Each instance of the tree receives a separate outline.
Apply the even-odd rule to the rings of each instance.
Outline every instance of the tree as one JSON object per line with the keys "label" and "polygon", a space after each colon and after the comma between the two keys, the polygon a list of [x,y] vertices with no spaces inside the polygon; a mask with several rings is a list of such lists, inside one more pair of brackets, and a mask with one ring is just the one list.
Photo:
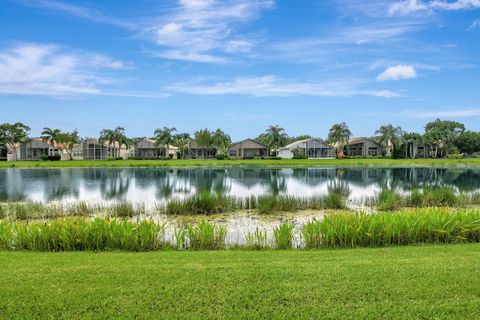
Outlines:
{"label": "tree", "polygon": [[[127,148],[131,143],[130,139],[128,139],[125,133],[125,129],[119,126],[112,130],[110,129],[104,129],[100,131],[100,139],[99,137],[100,142],[107,142],[110,147],[114,151],[112,155],[114,157],[120,157],[120,149],[124,144]],[[118,145],[118,149],[117,151],[116,142]]]}
{"label": "tree", "polygon": [[76,144],[80,143],[80,138],[77,129],[73,130],[75,131],[69,132],[62,132],[58,134],[56,140],[59,145],[66,151],[69,156],[70,160],[73,160],[72,153],[73,148]]}
{"label": "tree", "polygon": [[423,138],[421,134],[414,132],[410,132],[412,133],[404,133],[403,138],[405,150],[405,158],[416,158],[417,156],[418,144],[422,142]]}
{"label": "tree", "polygon": [[188,150],[187,144],[188,144],[191,139],[191,137],[189,133],[178,133],[173,136],[173,145],[174,145],[179,148],[178,149],[180,154],[181,159],[185,158],[185,155]]}
{"label": "tree", "polygon": [[30,131],[30,127],[22,123],[18,122],[13,124],[5,123],[0,125],[0,144],[9,147],[13,152],[14,156],[14,160],[17,160],[17,150],[18,144],[25,142],[28,138],[28,134]]}
{"label": "tree", "polygon": [[387,154],[393,155],[393,153],[402,142],[403,133],[402,128],[398,126],[396,127],[390,124],[388,125],[384,125],[379,128],[375,133],[376,139],[377,141],[383,148],[388,150]]}
{"label": "tree", "polygon": [[165,157],[168,158],[169,156],[169,146],[173,144],[174,142],[174,138],[173,133],[177,131],[177,129],[172,127],[172,128],[163,127],[163,129],[161,129],[157,128],[154,132],[155,137],[156,141],[154,142],[158,145],[161,145],[165,147]]}
{"label": "tree", "polygon": [[348,140],[349,142],[351,135],[352,137],[352,133],[351,131],[345,122],[341,122],[343,123],[339,123],[335,124],[330,128],[327,140],[331,143],[333,144],[337,144],[340,146],[337,150],[337,154],[342,153],[346,144],[348,147]]}
{"label": "tree", "polygon": [[269,127],[265,132],[268,138],[268,145],[271,150],[273,150],[275,155],[277,155],[278,151],[279,148],[285,145],[288,139],[288,135],[286,134],[285,129],[280,127],[278,125],[274,126],[269,126]]}
{"label": "tree", "polygon": [[462,133],[465,131],[465,126],[461,123],[453,121],[443,121],[438,119],[434,121],[427,123],[425,127],[425,136],[426,140],[432,147],[433,152],[434,152],[433,156],[436,157],[446,155],[448,148],[452,147],[453,144],[460,135]]}
{"label": "tree", "polygon": [[194,133],[195,137],[195,143],[196,141],[198,147],[202,149],[203,149],[203,155],[206,159],[208,151],[209,150],[213,147],[212,135],[211,133],[208,129],[204,129],[202,130],[197,131]]}
{"label": "tree", "polygon": [[52,153],[52,155],[55,148],[55,144],[57,143],[58,136],[62,133],[61,132],[59,129],[53,129],[46,127],[45,127],[42,132],[42,136],[41,137],[42,141],[48,143],[51,147]]}
{"label": "tree", "polygon": [[218,148],[223,154],[227,154],[227,151],[231,144],[231,139],[229,135],[225,133],[220,129],[217,129],[216,131],[212,133],[212,144]]}
{"label": "tree", "polygon": [[475,153],[480,152],[480,132],[466,131],[461,133],[457,139],[455,144],[460,151],[460,152],[468,154],[472,154]]}

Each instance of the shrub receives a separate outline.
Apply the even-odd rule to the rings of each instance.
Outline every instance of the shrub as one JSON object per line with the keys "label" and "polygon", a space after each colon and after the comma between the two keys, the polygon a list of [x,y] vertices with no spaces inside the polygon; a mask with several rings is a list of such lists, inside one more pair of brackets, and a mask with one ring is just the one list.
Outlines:
{"label": "shrub", "polygon": [[43,161],[48,161],[49,160],[49,156],[45,154],[44,154],[40,156],[40,159]]}
{"label": "shrub", "polygon": [[221,153],[217,153],[215,156],[216,160],[227,160],[228,158],[226,154]]}

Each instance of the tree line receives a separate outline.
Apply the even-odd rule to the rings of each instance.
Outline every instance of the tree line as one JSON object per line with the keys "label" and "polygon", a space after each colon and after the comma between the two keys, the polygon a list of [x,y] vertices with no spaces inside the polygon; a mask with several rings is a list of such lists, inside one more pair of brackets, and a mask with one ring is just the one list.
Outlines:
{"label": "tree line", "polygon": [[[469,155],[480,152],[480,132],[467,131],[464,124],[454,121],[438,119],[426,124],[423,133],[404,131],[401,127],[388,124],[377,129],[371,139],[381,146],[385,152],[384,156],[411,158],[418,158],[418,147],[423,146],[429,153],[422,156],[434,158],[467,154]],[[164,148],[166,158],[171,145],[177,147],[181,158],[185,157],[188,150],[188,143],[192,140],[196,142],[197,147],[206,151],[216,149],[218,153],[226,155],[232,143],[231,137],[220,129],[213,130],[203,129],[194,132],[193,137],[188,132],[178,132],[176,128],[163,127],[155,129],[151,138],[159,148]],[[51,146],[51,150],[62,149],[72,158],[72,151],[75,145],[82,141],[78,130],[68,131],[45,127],[42,132],[40,138]],[[309,135],[289,136],[284,128],[276,125],[269,127],[254,140],[268,147],[272,156],[277,155],[279,149],[290,143],[312,137]],[[6,147],[16,152],[19,144],[29,140],[30,127],[20,122],[0,124],[0,146]],[[122,126],[111,129],[102,129],[97,140],[110,146],[114,157],[120,157],[120,149],[124,146],[128,148],[138,141],[148,137],[129,138]],[[336,155],[342,155],[353,135],[349,127],[345,122],[333,124],[329,131],[326,142],[336,146]]]}

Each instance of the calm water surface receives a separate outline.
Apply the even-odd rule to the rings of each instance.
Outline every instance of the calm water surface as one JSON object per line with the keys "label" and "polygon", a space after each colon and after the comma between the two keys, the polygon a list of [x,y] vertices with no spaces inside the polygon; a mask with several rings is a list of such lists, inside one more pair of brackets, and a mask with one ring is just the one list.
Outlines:
{"label": "calm water surface", "polygon": [[257,196],[265,194],[305,196],[320,196],[332,191],[340,191],[350,202],[360,202],[376,194],[386,188],[406,192],[414,188],[421,188],[427,186],[447,186],[461,192],[469,192],[480,191],[480,169],[447,168],[284,168],[237,167],[233,168],[68,168],[42,169],[0,169],[0,201],[38,201],[42,202],[83,200],[90,201],[128,201],[142,203],[159,203],[174,197],[186,197],[204,191],[212,191],[238,197]]}

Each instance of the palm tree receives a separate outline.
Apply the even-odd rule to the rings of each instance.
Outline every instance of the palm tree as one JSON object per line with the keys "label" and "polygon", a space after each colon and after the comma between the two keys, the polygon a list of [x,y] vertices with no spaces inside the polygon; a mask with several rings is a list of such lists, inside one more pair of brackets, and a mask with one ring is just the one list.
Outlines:
{"label": "palm tree", "polygon": [[53,154],[53,150],[55,149],[55,145],[59,136],[60,134],[61,136],[61,131],[58,129],[53,129],[46,127],[45,127],[42,132],[42,136],[41,137],[42,141],[46,142],[46,143],[50,144],[52,152],[52,156]]}
{"label": "palm tree", "polygon": [[[108,144],[114,151],[112,155],[114,157],[118,157],[120,153],[119,150],[121,149],[122,145],[125,145],[128,149],[128,147],[131,143],[131,141],[126,137],[124,128],[119,126],[112,130],[110,129],[104,129],[100,131],[100,139],[99,137],[100,142],[107,142]],[[118,143],[118,153],[116,148],[115,143]]]}
{"label": "palm tree", "polygon": [[403,138],[403,139],[405,143],[405,157],[416,158],[417,156],[417,148],[418,144],[422,142],[422,136],[419,134],[415,132],[410,132],[412,133],[404,133]]}
{"label": "palm tree", "polygon": [[163,127],[163,129],[157,128],[154,132],[155,137],[156,139],[155,143],[158,145],[161,145],[165,147],[165,158],[169,158],[169,146],[174,143],[175,139],[174,138],[173,133],[177,131],[177,129],[172,127],[172,128]]}
{"label": "palm tree", "polygon": [[208,150],[210,150],[211,149],[213,145],[212,136],[211,132],[207,129],[203,129],[195,132],[195,140],[197,144],[198,147],[203,149],[203,154],[204,158],[208,158]]}
{"label": "palm tree", "polygon": [[333,125],[330,129],[328,136],[328,141],[333,144],[338,144],[339,148],[337,150],[337,154],[342,153],[346,144],[348,150],[348,143],[352,134],[351,130],[349,128],[345,122],[341,122],[343,123],[338,123]]}
{"label": "palm tree", "polygon": [[173,144],[177,147],[178,147],[179,152],[182,159],[185,157],[186,149],[188,150],[188,146],[187,148],[186,146],[189,142],[191,139],[191,137],[189,133],[178,133],[173,136],[174,143]]}
{"label": "palm tree", "polygon": [[385,149],[390,150],[386,153],[390,153],[390,155],[393,155],[393,151],[396,150],[397,146],[401,143],[403,135],[403,131],[401,127],[395,127],[390,124],[388,125],[384,125],[379,128],[375,133],[377,142]]}
{"label": "palm tree", "polygon": [[220,129],[217,129],[212,135],[212,144],[218,148],[224,153],[222,154],[227,154],[227,149],[230,147],[231,143],[231,139],[229,135],[225,133]]}
{"label": "palm tree", "polygon": [[278,125],[274,126],[269,126],[269,127],[265,132],[265,133],[268,137],[269,146],[272,151],[273,149],[276,156],[279,148],[285,145],[286,141],[287,143],[288,136],[285,131],[285,129],[280,127]]}

